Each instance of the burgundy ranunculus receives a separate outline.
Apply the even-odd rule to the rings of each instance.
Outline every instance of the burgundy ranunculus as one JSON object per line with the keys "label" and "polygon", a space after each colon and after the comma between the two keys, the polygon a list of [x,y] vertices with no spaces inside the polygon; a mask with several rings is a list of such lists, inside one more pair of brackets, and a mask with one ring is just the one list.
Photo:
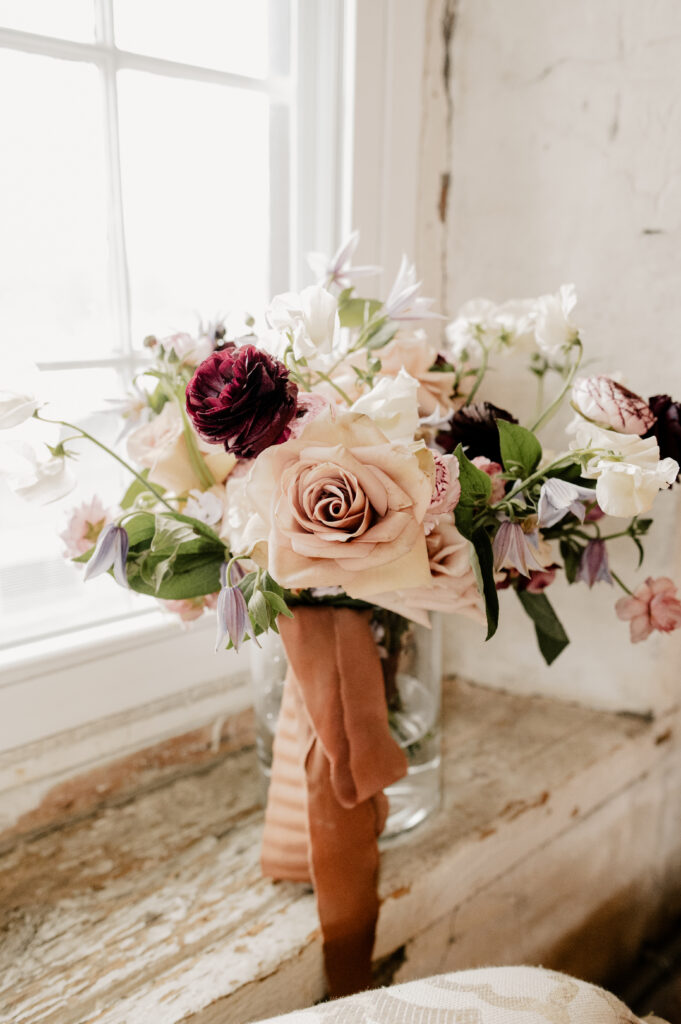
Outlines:
{"label": "burgundy ranunculus", "polygon": [[504,420],[514,424],[518,422],[510,413],[487,402],[465,406],[454,413],[445,428],[436,435],[436,442],[448,453],[453,452],[460,442],[469,460],[481,455],[495,463],[502,464],[499,433],[496,420]]}
{"label": "burgundy ranunculus", "polygon": [[656,422],[644,437],[655,436],[660,450],[660,458],[671,457],[681,464],[681,402],[675,402],[667,395],[657,395],[650,398],[649,402],[651,411],[657,418]]}
{"label": "burgundy ranunculus", "polygon": [[198,434],[209,443],[223,443],[226,450],[241,458],[254,458],[271,445],[287,440],[289,435],[288,425],[296,411],[298,387],[291,379],[284,364],[252,345],[237,347],[232,343],[214,352],[199,365],[186,390],[186,409]]}

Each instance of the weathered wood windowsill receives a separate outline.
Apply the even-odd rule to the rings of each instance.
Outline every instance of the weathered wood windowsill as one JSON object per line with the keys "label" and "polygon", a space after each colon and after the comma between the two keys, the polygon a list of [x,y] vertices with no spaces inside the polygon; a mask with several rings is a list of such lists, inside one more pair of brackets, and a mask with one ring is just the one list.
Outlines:
{"label": "weathered wood windowsill", "polygon": [[[452,681],[445,689],[444,802],[440,812],[417,830],[385,845],[380,888],[382,905],[375,953],[395,980],[483,962],[543,962],[594,978],[602,978],[633,955],[642,937],[677,909],[679,888],[681,781],[677,712],[653,723],[534,698],[519,698]],[[19,844],[0,858],[0,1021],[15,1024],[171,1024],[186,1019],[196,1024],[241,1023],[314,1002],[325,993],[314,898],[299,885],[270,883],[259,876],[258,859],[262,822],[260,786],[252,748],[83,820]]]}

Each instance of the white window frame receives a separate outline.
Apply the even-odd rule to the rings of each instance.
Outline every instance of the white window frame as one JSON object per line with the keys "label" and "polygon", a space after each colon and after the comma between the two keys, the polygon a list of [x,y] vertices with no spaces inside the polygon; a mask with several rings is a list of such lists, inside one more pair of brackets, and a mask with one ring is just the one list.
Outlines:
{"label": "white window frame", "polygon": [[[289,89],[280,78],[260,80],[118,50],[113,41],[112,0],[97,0],[96,43],[79,43],[0,28],[0,46],[97,64],[104,73],[110,172],[111,239],[115,250],[113,287],[125,362],[132,371],[138,362],[130,336],[130,301],[122,210],[115,79],[117,69],[129,68],[264,91],[272,97],[271,150],[278,172],[272,175],[271,203],[287,204],[291,227],[272,239],[272,292],[302,287],[310,278],[303,255],[310,250],[332,252],[353,226],[362,229],[361,260],[381,264],[392,275],[403,251],[412,253],[415,247],[419,152],[413,141],[419,134],[426,0],[291,0],[291,57],[297,74]],[[159,610],[0,652],[0,752],[34,745],[46,737],[77,732],[101,721],[115,721],[137,709],[158,709],[151,715],[139,711],[147,725],[124,733],[135,748],[178,731],[177,705],[192,693],[192,712],[181,718],[188,731],[214,706],[215,685],[231,679],[230,699],[220,698],[224,714],[249,704],[244,678],[248,655],[215,654],[211,637],[215,624],[206,617],[186,630]],[[121,365],[120,359],[42,363],[45,368]],[[124,748],[118,731],[108,746],[100,734],[100,753]],[[270,0],[271,11],[280,11],[286,0]],[[292,152],[285,152],[285,139],[296,140]]]}

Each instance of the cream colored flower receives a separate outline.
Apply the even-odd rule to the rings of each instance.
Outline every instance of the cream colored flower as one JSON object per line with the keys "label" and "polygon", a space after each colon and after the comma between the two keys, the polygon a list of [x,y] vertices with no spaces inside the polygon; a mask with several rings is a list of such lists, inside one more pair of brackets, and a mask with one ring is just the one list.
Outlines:
{"label": "cream colored flower", "polygon": [[322,286],[314,285],[306,288],[298,294],[290,293],[282,293],[273,299],[266,312],[266,318],[269,325],[281,334],[291,336],[294,356],[298,359],[304,358],[314,363],[317,357],[328,356],[338,351],[342,340],[336,298]]}
{"label": "cream colored flower", "polygon": [[[167,402],[157,417],[139,427],[128,436],[127,446],[129,456],[136,464],[149,469],[149,480],[176,494],[182,494],[196,488],[201,489],[201,483],[192,465],[184,436],[181,411],[175,402]],[[236,464],[236,459],[219,445],[208,444],[197,437],[197,444],[208,467],[218,483],[223,482]]]}
{"label": "cream colored flower", "polygon": [[556,294],[542,296],[535,301],[535,335],[538,346],[545,355],[555,358],[578,340],[578,330],[569,317],[577,301],[574,284],[563,284]]}
{"label": "cream colored flower", "polygon": [[346,412],[333,419],[329,413],[310,423],[300,438],[269,448],[255,460],[246,488],[248,499],[268,529],[268,570],[283,587],[342,586],[352,597],[365,598],[375,592],[394,589],[410,583],[427,585],[430,579],[423,521],[432,493],[434,473],[432,456],[425,448],[417,451],[391,443],[367,416]]}
{"label": "cream colored flower", "polygon": [[400,589],[396,591],[372,596],[372,602],[428,626],[428,611],[462,614],[482,624],[486,621],[482,602],[470,561],[470,544],[461,536],[454,523],[441,518],[427,539],[427,545],[431,577],[430,585]]}
{"label": "cream colored flower", "polygon": [[391,442],[412,443],[419,426],[419,413],[417,395],[419,384],[402,367],[395,377],[381,377],[371,390],[354,402],[350,411],[367,415]]}

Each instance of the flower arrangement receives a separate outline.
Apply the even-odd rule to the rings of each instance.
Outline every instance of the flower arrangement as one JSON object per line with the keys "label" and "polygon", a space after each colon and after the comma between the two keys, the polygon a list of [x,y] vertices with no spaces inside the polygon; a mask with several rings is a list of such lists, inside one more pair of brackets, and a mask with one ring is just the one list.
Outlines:
{"label": "flower arrangement", "polygon": [[[618,585],[624,592],[614,607],[636,641],[681,627],[681,604],[673,580],[648,578],[632,591],[610,564],[609,545],[615,538],[629,537],[641,559],[655,497],[680,477],[681,403],[661,394],[646,401],[610,376],[579,376],[583,342],[572,318],[576,299],[571,285],[534,300],[468,303],[435,343],[417,323],[438,318],[405,257],[386,300],[357,296],[354,281],[378,268],[352,267],[357,233],[331,259],[314,255],[318,284],[273,298],[260,323],[251,318],[231,337],[222,323],[203,325],[197,334],[145,339],[151,357],[123,408],[128,460],[77,425],[46,417],[28,382],[0,392],[0,426],[11,427],[32,416],[66,431],[44,461],[24,445],[16,449],[7,473],[18,494],[55,499],[68,487],[68,461],[78,440],[90,440],[127,468],[133,480],[113,513],[97,497],[75,509],[62,536],[68,556],[84,566],[86,579],[109,572],[120,585],[157,598],[188,622],[212,608],[217,616],[217,648],[234,648],[270,630],[281,632],[289,663],[275,743],[262,853],[263,872],[278,879],[315,880],[330,991],[337,996],[368,986],[377,909],[377,839],[388,815],[384,789],[407,774],[405,754],[388,729],[391,678],[405,620],[427,624],[430,611],[463,614],[486,625],[488,640],[498,628],[500,591],[513,589],[534,626],[540,650],[548,664],[568,645],[567,635],[546,593],[561,572],[570,583]],[[481,391],[498,356],[523,357],[538,386],[538,410],[527,426],[513,413],[482,399]],[[574,410],[564,451],[548,453],[538,437],[542,428],[567,400]],[[548,380],[553,393],[546,405],[542,397]]]}
{"label": "flower arrangement", "polygon": [[[297,605],[323,602],[384,608],[423,623],[431,609],[486,619],[488,639],[497,629],[500,590],[513,588],[534,624],[542,654],[550,663],[569,642],[546,592],[561,571],[570,583],[618,585],[625,594],[615,605],[618,616],[630,622],[632,641],[681,626],[681,607],[673,581],[648,579],[632,591],[610,565],[608,542],[629,536],[642,557],[653,499],[679,477],[681,405],[663,394],[646,401],[609,376],[578,376],[583,344],[572,318],[576,299],[572,285],[534,300],[468,302],[435,344],[415,323],[438,318],[405,257],[386,301],[356,295],[355,280],[379,268],[351,267],[358,236],[356,232],[331,260],[312,254],[318,284],[273,298],[259,325],[250,317],[241,337],[228,338],[223,323],[204,325],[197,334],[145,339],[151,358],[124,409],[129,462],[111,452],[134,476],[114,516],[96,499],[74,511],[64,534],[67,555],[85,564],[85,578],[109,571],[120,584],[161,599],[187,622],[217,607],[219,645],[235,646],[272,628]],[[520,352],[541,388],[550,376],[558,380],[558,394],[526,427],[511,412],[476,398],[495,357]],[[81,428],[63,422],[71,437],[52,448],[47,462],[23,451],[24,471],[12,477],[18,493],[60,495],[73,440],[90,436]],[[546,455],[537,434],[565,399],[575,410],[564,452]],[[14,426],[29,415],[51,422],[25,387],[0,401],[0,426]],[[603,516],[626,521],[606,530]]]}

